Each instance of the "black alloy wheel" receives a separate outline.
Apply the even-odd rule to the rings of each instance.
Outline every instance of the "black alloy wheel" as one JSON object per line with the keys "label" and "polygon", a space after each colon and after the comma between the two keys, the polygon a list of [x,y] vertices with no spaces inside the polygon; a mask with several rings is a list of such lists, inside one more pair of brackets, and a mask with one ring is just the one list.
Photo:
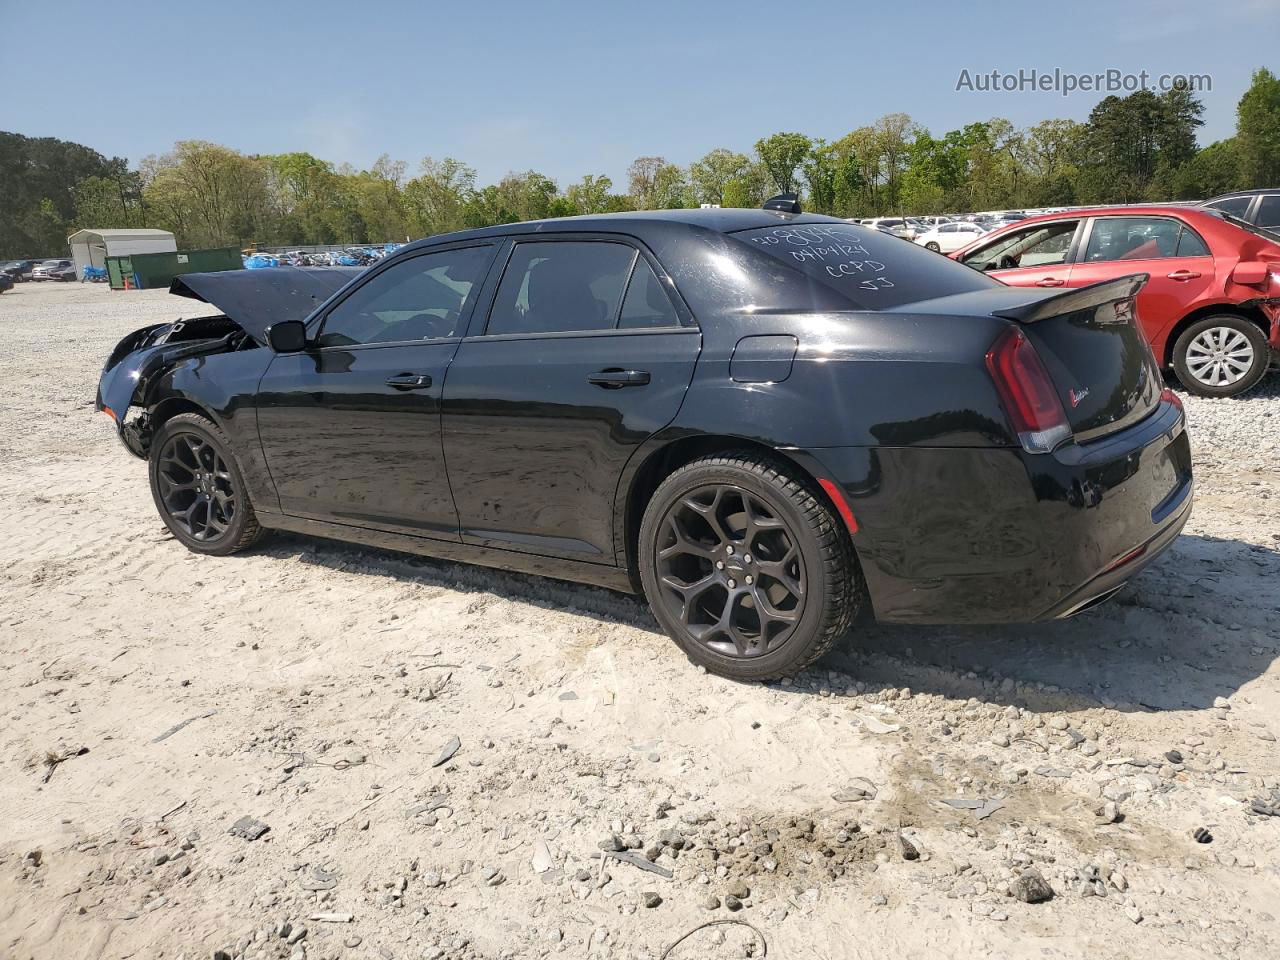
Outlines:
{"label": "black alloy wheel", "polygon": [[154,437],[149,471],[153,497],[163,520],[176,538],[193,551],[224,556],[245,548],[260,538],[263,533],[245,493],[240,472],[226,437],[214,423],[196,414],[181,414],[165,422]]}
{"label": "black alloy wheel", "polygon": [[749,450],[705,458],[681,467],[660,484],[647,506],[640,530],[640,573],[654,616],[692,660],[719,674],[739,679],[772,679],[800,671],[828,651],[855,617],[864,588],[849,538],[826,497],[788,466]]}
{"label": "black alloy wheel", "polygon": [[235,515],[237,495],[226,461],[207,439],[193,432],[182,432],[169,435],[158,457],[157,478],[164,508],[172,519],[183,527],[191,538],[198,541],[212,541],[225,536]]}
{"label": "black alloy wheel", "polygon": [[724,656],[747,658],[765,654],[785,643],[804,611],[806,579],[803,560],[793,535],[761,499],[736,484],[720,483],[696,487],[671,506],[665,515],[657,546],[658,577],[667,610],[695,640]]}

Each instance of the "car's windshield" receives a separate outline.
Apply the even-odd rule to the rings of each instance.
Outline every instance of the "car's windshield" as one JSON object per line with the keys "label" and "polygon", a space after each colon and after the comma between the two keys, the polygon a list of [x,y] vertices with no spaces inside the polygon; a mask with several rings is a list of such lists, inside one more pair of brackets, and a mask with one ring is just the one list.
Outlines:
{"label": "car's windshield", "polygon": [[735,237],[838,291],[860,308],[876,309],[998,286],[998,282],[934,252],[875,230],[844,223],[818,223],[750,229],[733,233]]}

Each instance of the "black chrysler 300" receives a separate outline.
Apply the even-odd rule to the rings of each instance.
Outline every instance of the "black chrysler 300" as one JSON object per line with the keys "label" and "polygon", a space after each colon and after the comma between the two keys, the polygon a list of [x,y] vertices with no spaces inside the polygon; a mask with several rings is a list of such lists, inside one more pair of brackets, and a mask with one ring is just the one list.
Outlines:
{"label": "black chrysler 300", "polygon": [[364,272],[300,268],[185,275],[172,290],[213,304],[223,315],[152,326],[124,338],[106,363],[97,398],[131,451],[147,460],[155,504],[173,535],[193,551],[229,555],[275,528],[644,592],[659,622],[695,662],[732,677],[766,679],[801,669],[827,650],[866,605],[882,622],[1025,622],[1069,616],[1108,597],[1171,544],[1191,510],[1191,463],[1181,404],[1164,386],[1132,311],[1143,274],[1065,292],[1012,289],[970,268],[874,230],[798,211],[785,199],[764,210],[678,210],[521,223],[435,237],[408,246]]}

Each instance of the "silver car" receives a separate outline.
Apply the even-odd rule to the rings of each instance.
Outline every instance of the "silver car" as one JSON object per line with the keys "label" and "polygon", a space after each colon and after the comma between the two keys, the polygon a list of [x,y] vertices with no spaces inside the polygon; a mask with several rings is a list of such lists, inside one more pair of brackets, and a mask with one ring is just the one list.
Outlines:
{"label": "silver car", "polygon": [[70,280],[75,279],[75,271],[73,261],[69,259],[52,259],[42,261],[33,268],[31,277],[32,281],[55,280]]}

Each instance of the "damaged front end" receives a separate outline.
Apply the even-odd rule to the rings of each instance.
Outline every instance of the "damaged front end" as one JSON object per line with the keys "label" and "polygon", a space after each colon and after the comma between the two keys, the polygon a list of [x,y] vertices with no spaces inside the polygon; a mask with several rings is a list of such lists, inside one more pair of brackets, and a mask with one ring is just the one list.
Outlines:
{"label": "damaged front end", "polygon": [[[221,353],[266,347],[270,325],[287,320],[304,321],[322,304],[361,273],[360,269],[280,267],[261,271],[234,270],[179,275],[171,282],[170,294],[209,303],[222,314],[154,325],[138,330],[121,340],[112,352],[100,378],[96,404],[98,410],[110,416],[124,445],[135,455],[146,459],[150,441],[153,387],[171,370],[190,359]],[[130,418],[131,408],[142,409]]]}
{"label": "damaged front end", "polygon": [[[122,442],[131,453],[143,459],[147,458],[151,433],[147,397],[149,388],[162,374],[181,362],[190,358],[242,349],[257,349],[258,344],[234,321],[225,316],[213,316],[153,325],[131,333],[117,344],[104,366],[97,392],[96,409],[110,417]],[[130,417],[132,407],[142,408],[140,413]]]}

